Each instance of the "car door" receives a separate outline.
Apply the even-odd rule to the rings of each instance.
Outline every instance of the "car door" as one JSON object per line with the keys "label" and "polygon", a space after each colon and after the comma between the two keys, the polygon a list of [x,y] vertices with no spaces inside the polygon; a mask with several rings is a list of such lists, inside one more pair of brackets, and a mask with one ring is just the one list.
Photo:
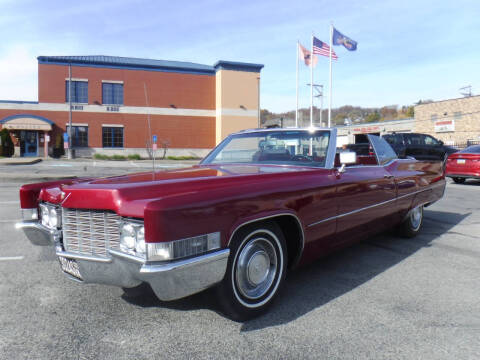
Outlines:
{"label": "car door", "polygon": [[[394,176],[385,168],[390,158],[396,158],[396,154],[385,141],[376,136],[368,135],[370,145],[374,151],[374,155],[364,156],[360,155],[357,162],[354,166],[346,167],[344,172],[337,171],[337,213],[335,245],[339,246],[356,241],[374,232],[380,231],[389,225],[389,218],[396,214],[396,186]],[[387,145],[390,152],[387,158],[384,150],[373,144],[381,141]]]}
{"label": "car door", "polygon": [[424,135],[424,140],[425,144],[429,149],[429,158],[430,156],[432,160],[443,160],[445,153],[444,147],[443,146],[438,140],[433,137],[429,135]]}
{"label": "car door", "polygon": [[404,134],[404,137],[406,145],[406,155],[411,156],[415,158],[420,160],[424,160],[428,158],[428,154],[426,152],[424,139],[421,134],[411,133],[413,134]]}

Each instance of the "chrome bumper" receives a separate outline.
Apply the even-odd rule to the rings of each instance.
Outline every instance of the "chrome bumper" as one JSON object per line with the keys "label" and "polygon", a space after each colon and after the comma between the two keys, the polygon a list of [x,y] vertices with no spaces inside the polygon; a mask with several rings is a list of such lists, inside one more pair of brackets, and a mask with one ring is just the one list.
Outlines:
{"label": "chrome bumper", "polygon": [[60,231],[47,228],[37,221],[22,221],[15,224],[16,229],[20,229],[24,231],[25,234],[32,244],[41,246],[45,246],[52,245],[60,239]]}
{"label": "chrome bumper", "polygon": [[197,293],[218,283],[223,279],[226,271],[230,249],[224,249],[192,258],[164,263],[157,262],[151,263],[139,258],[113,250],[109,250],[110,257],[104,258],[92,257],[64,251],[59,240],[59,232],[50,230],[35,221],[24,221],[15,225],[19,229],[23,229],[29,240],[36,245],[55,245],[57,256],[76,260],[82,279],[82,281],[68,274],[65,275],[73,280],[88,283],[94,283],[111,285],[129,288],[139,285],[143,282],[149,283],[159,300],[168,301],[178,299]]}

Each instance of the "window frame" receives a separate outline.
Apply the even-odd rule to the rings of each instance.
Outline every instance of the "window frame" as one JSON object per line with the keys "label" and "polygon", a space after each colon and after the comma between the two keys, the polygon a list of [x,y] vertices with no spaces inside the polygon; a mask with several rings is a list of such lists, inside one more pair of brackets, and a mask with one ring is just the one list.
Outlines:
{"label": "window frame", "polygon": [[[88,80],[84,79],[73,79],[72,77],[72,92],[74,95],[72,100],[71,101],[72,104],[88,104],[89,99],[89,95]],[[81,101],[78,101],[78,92],[79,94],[77,87],[78,84],[86,84],[86,100],[85,102]],[[70,103],[69,96],[69,92],[70,88],[69,83],[70,79],[67,78],[65,81],[65,100],[67,104]]]}
{"label": "window frame", "polygon": [[[72,124],[72,147],[79,148],[88,148],[89,146],[89,132],[88,125],[78,125]],[[81,127],[86,129],[86,145],[79,144],[79,142],[74,143],[74,139],[79,138],[78,135],[78,128],[82,128]],[[66,130],[69,135],[69,126],[67,123],[66,128]]]}
{"label": "window frame", "polygon": [[[102,80],[102,105],[113,106],[123,106],[124,104],[124,84],[123,82]],[[112,86],[111,94],[112,98],[112,102],[107,102],[106,103],[104,86]],[[114,97],[115,91],[115,86],[121,86],[121,102],[117,103],[113,102],[115,101],[115,95]]]}
{"label": "window frame", "polygon": [[[102,125],[102,148],[104,148],[121,149],[125,147],[125,134],[124,127],[122,126],[114,126]],[[122,143],[121,146],[115,146],[115,133],[114,135],[115,130],[121,130]],[[110,131],[110,134],[108,134],[109,138],[111,142],[111,146],[106,146],[105,143],[105,131]]]}

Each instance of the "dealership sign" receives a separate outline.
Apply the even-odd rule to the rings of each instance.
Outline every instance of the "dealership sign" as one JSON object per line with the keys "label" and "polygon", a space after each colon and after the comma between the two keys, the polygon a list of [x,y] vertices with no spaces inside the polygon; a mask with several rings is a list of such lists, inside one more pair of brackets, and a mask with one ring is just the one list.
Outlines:
{"label": "dealership sign", "polygon": [[434,130],[436,133],[449,132],[454,132],[455,130],[455,122],[452,118],[451,120],[437,120],[434,125]]}

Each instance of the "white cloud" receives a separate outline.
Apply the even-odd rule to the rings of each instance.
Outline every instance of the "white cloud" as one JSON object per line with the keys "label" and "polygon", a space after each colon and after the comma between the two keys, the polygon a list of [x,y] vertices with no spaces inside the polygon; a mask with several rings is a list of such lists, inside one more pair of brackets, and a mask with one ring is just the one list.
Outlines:
{"label": "white cloud", "polygon": [[0,54],[0,99],[5,100],[37,100],[38,95],[37,88],[38,77],[37,74],[37,64],[36,55],[29,52],[28,48],[21,46],[15,46],[8,49]]}

